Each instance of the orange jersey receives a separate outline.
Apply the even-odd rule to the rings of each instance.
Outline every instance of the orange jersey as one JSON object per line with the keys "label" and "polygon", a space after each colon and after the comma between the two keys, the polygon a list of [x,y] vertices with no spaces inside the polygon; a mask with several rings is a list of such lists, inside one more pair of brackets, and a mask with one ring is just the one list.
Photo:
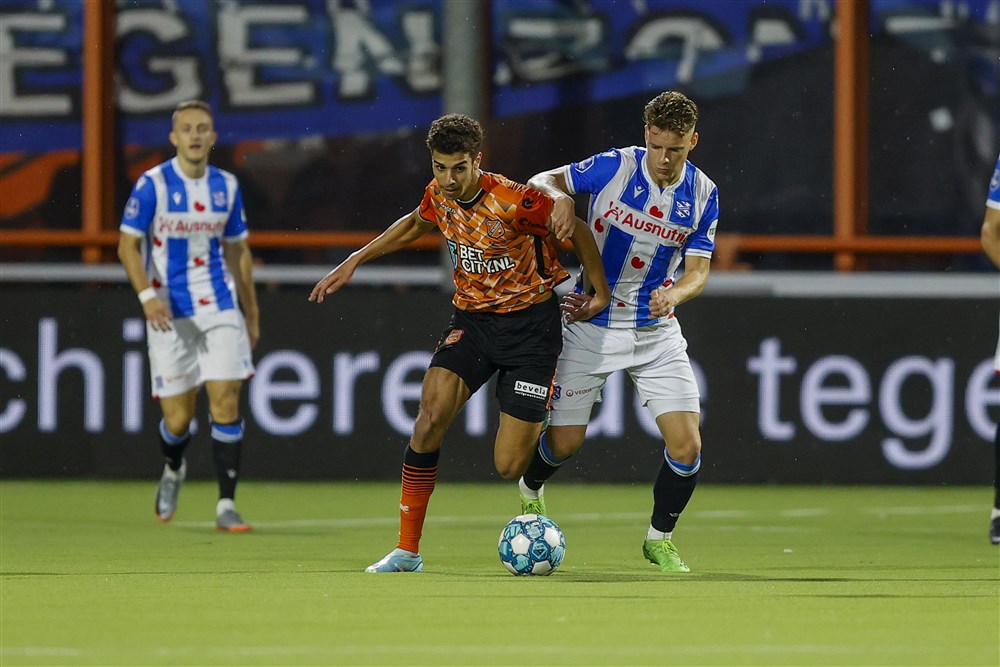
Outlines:
{"label": "orange jersey", "polygon": [[553,287],[567,278],[569,273],[559,263],[554,241],[546,226],[553,204],[552,199],[537,190],[514,182],[501,175],[483,172],[480,192],[472,202],[463,203],[445,198],[434,179],[427,185],[418,215],[425,221],[436,224],[446,238],[454,268],[455,293],[453,304],[459,310],[504,313],[520,310],[548,298]]}

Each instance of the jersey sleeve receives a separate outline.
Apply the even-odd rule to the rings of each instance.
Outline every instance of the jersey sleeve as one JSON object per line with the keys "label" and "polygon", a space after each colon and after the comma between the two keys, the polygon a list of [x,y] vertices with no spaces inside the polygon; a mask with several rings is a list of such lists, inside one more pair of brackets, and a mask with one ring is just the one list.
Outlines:
{"label": "jersey sleeve", "polygon": [[244,206],[243,205],[241,188],[237,185],[234,197],[233,205],[223,234],[225,241],[230,242],[238,241],[247,238],[249,235]]}
{"label": "jersey sleeve", "polygon": [[618,150],[614,149],[589,157],[579,162],[564,166],[564,177],[571,194],[586,193],[596,194],[607,185],[617,172],[622,160],[622,155]]}
{"label": "jersey sleeve", "polygon": [[998,161],[990,182],[988,196],[986,204],[987,207],[995,209],[1000,209],[1000,157],[998,157]]}
{"label": "jersey sleeve", "polygon": [[155,213],[156,203],[156,194],[154,184],[148,176],[144,175],[138,179],[126,204],[120,226],[120,231],[134,236],[144,236],[148,230]]}
{"label": "jersey sleeve", "polygon": [[688,239],[685,250],[685,255],[689,255],[710,258],[714,252],[716,231],[719,216],[718,189],[714,187],[707,202],[697,229]]}
{"label": "jersey sleeve", "polygon": [[514,214],[513,227],[523,234],[534,236],[546,236],[549,232],[547,225],[553,206],[553,200],[542,192],[526,186],[520,186],[515,190],[519,196]]}
{"label": "jersey sleeve", "polygon": [[437,225],[438,218],[436,206],[434,202],[432,191],[430,186],[426,186],[424,192],[424,194],[418,209],[418,215],[421,220],[429,224]]}

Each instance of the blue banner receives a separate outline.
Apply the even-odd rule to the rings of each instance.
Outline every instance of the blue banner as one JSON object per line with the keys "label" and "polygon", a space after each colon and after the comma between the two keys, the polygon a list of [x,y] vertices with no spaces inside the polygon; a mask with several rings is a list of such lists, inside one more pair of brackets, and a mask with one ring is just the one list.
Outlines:
{"label": "blue banner", "polygon": [[[223,144],[255,139],[345,135],[424,127],[442,112],[443,58],[468,56],[442,53],[442,0],[273,0],[269,2],[188,0],[133,0],[116,3],[117,63],[117,102],[123,142],[132,145],[160,145],[170,112],[178,101],[199,97],[212,103]],[[497,0],[491,3],[492,114],[503,117],[713,81],[716,93],[741,84],[739,73],[758,63],[829,44],[835,9],[833,0],[591,0]],[[78,149],[81,144],[80,115],[84,0],[0,1],[0,151]],[[988,21],[989,0],[873,0],[871,29],[906,32],[948,27],[963,21]]]}

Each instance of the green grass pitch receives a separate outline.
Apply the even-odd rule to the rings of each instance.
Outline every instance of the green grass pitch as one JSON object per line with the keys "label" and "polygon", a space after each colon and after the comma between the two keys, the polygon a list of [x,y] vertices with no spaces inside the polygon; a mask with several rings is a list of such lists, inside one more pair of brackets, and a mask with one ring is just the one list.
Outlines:
{"label": "green grass pitch", "polygon": [[742,486],[701,485],[673,536],[692,573],[662,576],[639,552],[652,502],[648,485],[549,484],[548,510],[566,534],[568,556],[553,577],[515,578],[502,569],[495,550],[499,531],[518,509],[515,485],[440,483],[433,497],[422,543],[425,573],[370,575],[361,570],[396,545],[398,488],[397,483],[243,483],[238,508],[257,528],[250,534],[219,535],[213,531],[214,484],[195,482],[185,486],[174,522],[162,526],[153,516],[154,483],[2,481],[0,492],[0,665],[33,665],[1000,665],[1000,550],[987,542],[990,489]]}

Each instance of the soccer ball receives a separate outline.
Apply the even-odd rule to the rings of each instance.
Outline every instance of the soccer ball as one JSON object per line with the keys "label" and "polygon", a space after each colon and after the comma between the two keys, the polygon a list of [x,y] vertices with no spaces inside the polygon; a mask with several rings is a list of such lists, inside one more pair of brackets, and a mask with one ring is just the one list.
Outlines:
{"label": "soccer ball", "polygon": [[559,527],[550,519],[544,516],[533,514],[516,516],[504,527],[499,538],[498,549],[501,561],[508,571],[515,575],[549,575],[559,567],[565,555],[565,538]]}

